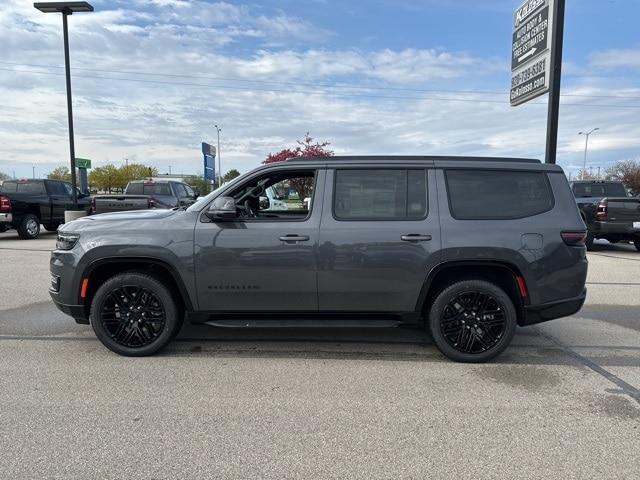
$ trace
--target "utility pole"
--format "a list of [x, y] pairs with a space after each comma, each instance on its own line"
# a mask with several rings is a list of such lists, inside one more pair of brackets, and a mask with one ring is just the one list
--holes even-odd
[[599, 166], [598, 165], [597, 170], [598, 168], [597, 179], [600, 180], [600, 175], [601, 167]]
[[221, 163], [220, 142], [220, 136], [221, 128], [219, 128], [217, 124], [213, 126], [216, 128], [217, 132], [217, 146], [218, 168], [218, 187], [222, 186], [222, 178]]
[[32, 178], [35, 179], [35, 166], [32, 166]]

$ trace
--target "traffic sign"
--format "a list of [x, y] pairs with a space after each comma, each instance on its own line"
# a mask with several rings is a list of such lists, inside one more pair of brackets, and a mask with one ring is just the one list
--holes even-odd
[[91, 169], [91, 160], [89, 159], [79, 158], [75, 158], [75, 165], [78, 169], [79, 168]]
[[553, 7], [554, 0], [527, 0], [515, 10], [513, 17], [512, 54], [511, 68], [512, 74], [510, 100], [512, 106], [520, 105], [549, 91], [550, 62], [551, 34], [553, 30]]

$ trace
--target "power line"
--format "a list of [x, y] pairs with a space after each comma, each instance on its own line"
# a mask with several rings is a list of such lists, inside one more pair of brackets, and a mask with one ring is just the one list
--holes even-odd
[[[152, 72], [145, 72], [125, 70], [111, 70], [82, 67], [73, 67], [72, 70], [78, 70], [101, 73], [150, 76], [174, 78], [189, 78], [236, 82], [263, 84], [291, 86], [304, 86], [316, 88], [327, 88], [398, 91], [433, 93], [449, 93], [479, 95], [505, 95], [504, 91], [474, 90], [438, 89], [431, 89], [353, 84], [337, 83], [332, 84], [326, 83], [292, 82], [269, 80], [254, 80], [231, 77], [193, 75]], [[623, 99], [640, 100], [640, 96], [618, 95], [594, 95], [565, 93], [560, 96], [567, 97]], [[65, 67], [56, 65], [26, 64], [15, 62], [0, 62], [0, 64], [36, 68], [48, 68], [61, 69]]]
[[[485, 103], [506, 105], [505, 101], [496, 100], [461, 98], [417, 96], [385, 95], [377, 95], [354, 93], [346, 93], [326, 91], [318, 91], [265, 88], [260, 88], [254, 87], [205, 84], [186, 82], [172, 82], [156, 80], [115, 77], [96, 76], [92, 75], [76, 74], [73, 78], [86, 78], [104, 80], [126, 81], [151, 84], [198, 87], [245, 91], [250, 92], [290, 93], [348, 98], [360, 98], [406, 100], [422, 100], [456, 102], [473, 103]], [[640, 109], [640, 105], [587, 104], [577, 103], [563, 103], [564, 107], [573, 106], [603, 108]], [[26, 73], [44, 75], [64, 76], [63, 73], [37, 71], [31, 70], [20, 70], [0, 67], [0, 70], [21, 73]], [[529, 105], [547, 105], [547, 102], [530, 102]]]

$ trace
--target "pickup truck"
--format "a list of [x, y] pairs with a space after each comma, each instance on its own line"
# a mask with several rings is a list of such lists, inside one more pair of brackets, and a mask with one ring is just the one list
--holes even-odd
[[[18, 180], [6, 180], [0, 187], [0, 233], [12, 228], [17, 230], [19, 237], [23, 239], [33, 239], [39, 236], [41, 223], [47, 231], [55, 231], [64, 221], [64, 212], [73, 208], [73, 201], [72, 197], [73, 187], [71, 183], [58, 180], [38, 179], [22, 179]], [[80, 209], [89, 210], [89, 198], [77, 190], [78, 205]]]
[[571, 188], [576, 200], [581, 215], [588, 229], [586, 244], [588, 250], [592, 249], [594, 239], [605, 239], [612, 243], [623, 241], [632, 241], [639, 252], [640, 250], [640, 198], [629, 196], [622, 182], [612, 181], [589, 180], [591, 181], [575, 181], [571, 183]]
[[197, 195], [191, 187], [181, 182], [165, 180], [156, 181], [148, 179], [129, 182], [122, 195], [98, 195], [93, 197], [91, 209], [92, 213], [101, 213], [148, 209], [156, 208], [163, 209], [169, 209], [177, 207], [187, 207], [196, 202]]

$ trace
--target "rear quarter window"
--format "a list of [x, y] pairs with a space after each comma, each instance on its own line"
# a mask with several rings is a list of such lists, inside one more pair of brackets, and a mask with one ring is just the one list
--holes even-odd
[[464, 170], [446, 170], [445, 174], [450, 210], [454, 218], [464, 220], [475, 220], [512, 219], [523, 218], [543, 213], [553, 208], [554, 201], [549, 182], [545, 172], [486, 170]]

